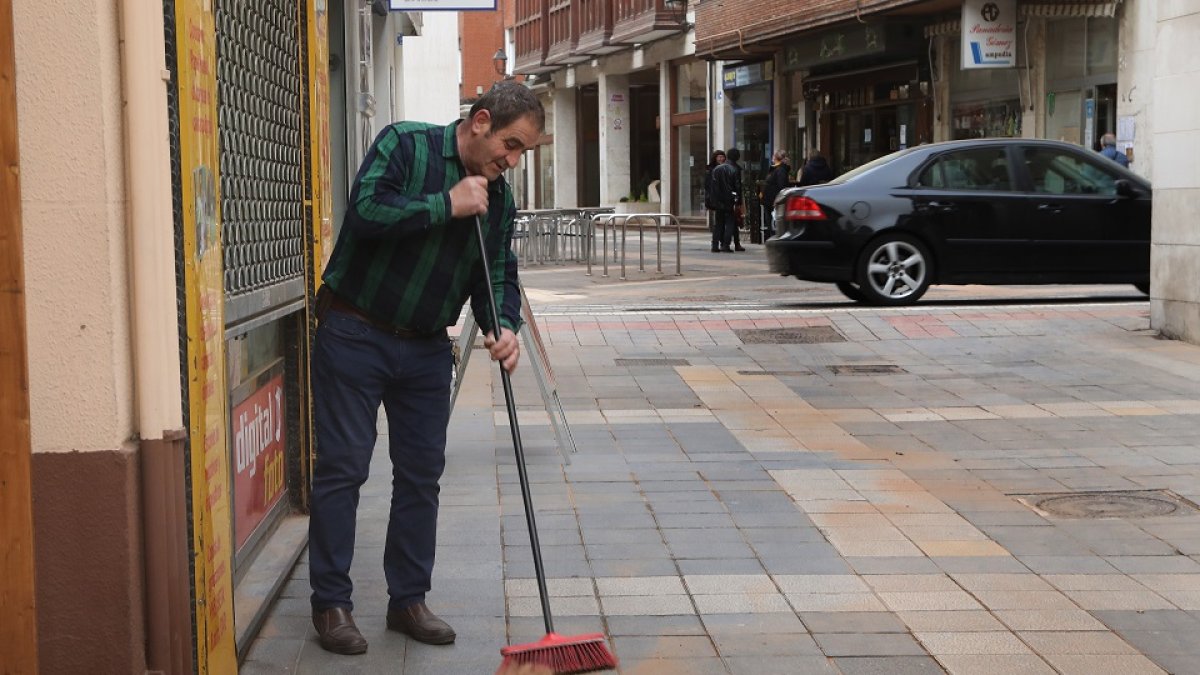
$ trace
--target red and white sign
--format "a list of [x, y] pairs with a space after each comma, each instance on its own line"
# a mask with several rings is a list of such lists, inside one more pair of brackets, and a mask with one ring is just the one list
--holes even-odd
[[233, 409], [232, 418], [235, 511], [234, 516], [234, 528], [237, 549], [241, 548], [254, 530], [263, 520], [285, 492], [285, 451], [283, 376], [277, 375]]

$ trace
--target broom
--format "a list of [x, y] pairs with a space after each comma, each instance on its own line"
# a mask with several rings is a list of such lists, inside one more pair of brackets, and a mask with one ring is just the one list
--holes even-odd
[[[617, 662], [606, 646], [603, 634], [598, 633], [575, 636], [561, 636], [554, 632], [547, 587], [521, 439], [517, 421], [517, 413], [509, 373], [501, 363], [501, 378], [514, 448], [540, 601], [547, 635], [542, 640], [526, 644], [503, 647], [500, 652], [504, 658], [501, 669], [511, 665], [535, 664], [547, 667], [556, 673], [583, 673], [616, 668]], [[492, 280], [481, 219], [476, 215], [475, 226], [487, 289], [488, 303], [494, 337], [498, 340], [501, 326], [492, 287]]]

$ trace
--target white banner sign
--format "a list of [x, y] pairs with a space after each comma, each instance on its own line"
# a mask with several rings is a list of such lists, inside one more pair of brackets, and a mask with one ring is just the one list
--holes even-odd
[[496, 0], [390, 0], [390, 9], [394, 11], [440, 11], [496, 10]]
[[1016, 0], [964, 0], [961, 23], [962, 57], [962, 69], [999, 68], [1016, 67]]

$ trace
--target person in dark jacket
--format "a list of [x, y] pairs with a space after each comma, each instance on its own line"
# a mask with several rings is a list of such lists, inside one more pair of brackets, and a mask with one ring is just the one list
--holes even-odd
[[767, 176], [762, 192], [762, 204], [766, 212], [769, 224], [764, 238], [773, 236], [774, 232], [773, 221], [773, 208], [774, 202], [779, 193], [789, 184], [791, 168], [789, 164], [789, 157], [786, 151], [778, 150], [773, 153], [772, 160], [772, 166]]
[[713, 198], [714, 194], [713, 173], [716, 168], [725, 162], [726, 156], [723, 150], [713, 150], [710, 161], [706, 168], [704, 175], [703, 198], [708, 220], [708, 224], [712, 237], [712, 252], [719, 252], [721, 233], [716, 203]]
[[815, 185], [828, 182], [835, 177], [831, 167], [822, 155], [819, 149], [813, 148], [806, 163], [802, 166], [799, 185], [803, 186], [810, 185]]
[[726, 162], [712, 171], [712, 199], [717, 212], [717, 228], [720, 233], [719, 247], [714, 247], [713, 251], [729, 252], [746, 250], [741, 246], [738, 231], [738, 211], [742, 204], [743, 192], [740, 166], [737, 163], [740, 158], [740, 151], [736, 148], [730, 148], [726, 154]]

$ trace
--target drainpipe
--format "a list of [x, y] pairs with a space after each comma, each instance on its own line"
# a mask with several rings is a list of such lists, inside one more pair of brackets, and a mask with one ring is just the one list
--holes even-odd
[[164, 7], [159, 0], [119, 0], [124, 134], [126, 213], [129, 235], [133, 354], [140, 447], [147, 668], [151, 672], [191, 672], [191, 581], [188, 569], [187, 511], [185, 502], [187, 445], [182, 413], [181, 374], [168, 98], [171, 74], [166, 65]]

